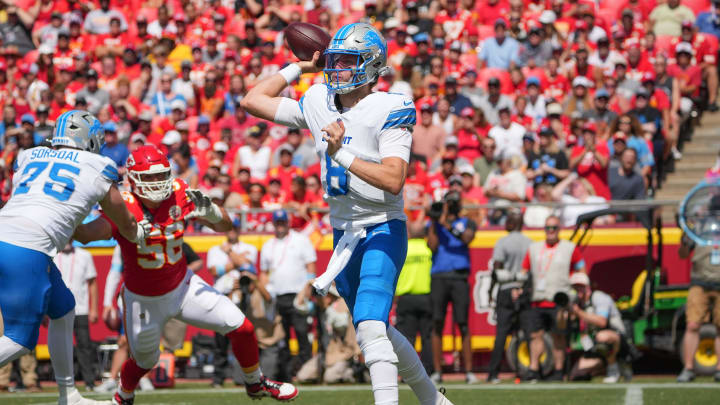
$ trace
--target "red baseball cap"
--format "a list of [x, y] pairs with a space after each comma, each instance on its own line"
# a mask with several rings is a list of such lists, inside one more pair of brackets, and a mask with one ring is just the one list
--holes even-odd
[[656, 79], [655, 74], [655, 73], [651, 71], [647, 71], [643, 73], [641, 81], [643, 83], [648, 82], [652, 82], [654, 83]]
[[627, 141], [627, 137], [626, 134], [621, 131], [617, 131], [612, 137], [612, 141], [614, 142], [620, 140], [624, 141], [625, 142]]
[[598, 131], [597, 130], [595, 122], [590, 121], [590, 122], [585, 123], [582, 128], [583, 132], [590, 132], [595, 133]]
[[577, 30], [588, 30], [589, 27], [587, 23], [583, 20], [577, 20], [575, 24], [576, 31]]
[[461, 114], [460, 112], [461, 117], [471, 118], [474, 117], [475, 113], [475, 112], [472, 107], [466, 107], [462, 109]]

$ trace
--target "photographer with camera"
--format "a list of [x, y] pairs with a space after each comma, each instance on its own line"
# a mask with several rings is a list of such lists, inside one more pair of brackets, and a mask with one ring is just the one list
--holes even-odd
[[559, 322], [567, 317], [567, 311], [562, 308], [564, 300], [567, 305], [571, 271], [586, 273], [585, 264], [574, 242], [559, 239], [560, 227], [560, 218], [552, 214], [546, 220], [544, 229], [546, 237], [545, 241], [532, 242], [522, 264], [523, 271], [530, 273], [532, 284], [531, 309], [521, 313], [520, 324], [530, 338], [530, 370], [524, 378], [529, 381], [536, 381], [541, 377], [539, 365], [541, 356], [545, 350], [544, 335], [546, 330], [550, 331], [553, 339], [552, 352], [554, 363], [554, 371], [547, 379], [551, 381], [562, 381], [564, 377], [564, 365], [566, 341], [565, 321]]
[[[491, 354], [487, 381], [493, 383], [500, 383], [498, 375], [507, 337], [510, 333], [514, 323], [514, 318], [529, 307], [529, 292], [526, 285], [528, 278], [527, 273], [523, 272], [521, 264], [532, 242], [529, 238], [521, 233], [523, 225], [523, 218], [521, 210], [511, 210], [507, 216], [505, 227], [509, 234], [498, 240], [493, 249], [492, 262], [493, 262], [492, 285], [499, 284], [495, 307], [496, 325], [496, 332], [494, 346]], [[490, 292], [494, 289], [491, 285]]]
[[[256, 267], [258, 252], [254, 246], [243, 242], [239, 240], [240, 224], [236, 223], [234, 228], [226, 233], [227, 240], [220, 245], [211, 247], [208, 251], [207, 258], [207, 268], [216, 280], [216, 285], [222, 279], [228, 280], [228, 274], [234, 272], [232, 277], [236, 278], [238, 270]], [[215, 344], [215, 351], [213, 359], [214, 367], [214, 372], [212, 386], [218, 388], [222, 386], [226, 377], [225, 372], [228, 365], [228, 351], [230, 344], [229, 340], [226, 336], [216, 332], [214, 336]], [[224, 290], [218, 290], [227, 295], [232, 289], [232, 283], [224, 286]], [[242, 311], [248, 315], [246, 308], [240, 307]], [[240, 379], [235, 379], [236, 383], [243, 381]], [[268, 371], [263, 370], [269, 376]]]
[[441, 202], [432, 203], [429, 214], [431, 222], [428, 227], [427, 244], [433, 254], [431, 272], [431, 289], [430, 293], [433, 311], [433, 360], [435, 372], [430, 376], [436, 383], [442, 381], [442, 336], [448, 303], [453, 302], [453, 319], [458, 326], [462, 337], [462, 355], [467, 383], [477, 383], [477, 378], [472, 372], [472, 356], [468, 326], [468, 315], [470, 300], [469, 281], [470, 263], [469, 244], [474, 238], [477, 227], [473, 221], [459, 215], [462, 209], [461, 196], [458, 192], [448, 192]]
[[[312, 357], [311, 343], [308, 338], [309, 326], [306, 315], [299, 311], [294, 304], [297, 296], [306, 286], [308, 282], [316, 277], [316, 251], [309, 238], [303, 234], [290, 229], [289, 224], [288, 213], [282, 209], [274, 212], [272, 218], [274, 229], [274, 236], [267, 240], [262, 247], [260, 256], [261, 278], [266, 281], [268, 290], [275, 298], [277, 303], [277, 311], [282, 320], [282, 324], [285, 334], [285, 345], [283, 349], [282, 364], [286, 367], [285, 371], [288, 379], [293, 377], [302, 365]], [[294, 328], [299, 348], [298, 356], [291, 360], [289, 350], [290, 328]]]
[[585, 273], [575, 272], [569, 279], [575, 294], [570, 294], [568, 301], [571, 313], [581, 324], [586, 326], [585, 330], [581, 330], [582, 335], [581, 340], [585, 353], [579, 360], [570, 377], [570, 380], [589, 379], [595, 369], [602, 368], [603, 362], [607, 371], [603, 383], [617, 383], [621, 375], [621, 367], [625, 378], [629, 380], [632, 372], [630, 365], [624, 360], [629, 355], [631, 343], [626, 343], [624, 336], [626, 332], [621, 315], [615, 304], [614, 300], [607, 294], [601, 291], [591, 289], [589, 277]]
[[[254, 263], [245, 263], [234, 269], [227, 272], [216, 281], [214, 288], [226, 295], [239, 307], [254, 326], [255, 333], [258, 341], [260, 366], [263, 367], [263, 373], [269, 378], [278, 378], [281, 372], [281, 358], [285, 336], [280, 317], [275, 311], [273, 298], [267, 290], [265, 281], [257, 276], [257, 270]], [[218, 370], [216, 365], [216, 376]]]

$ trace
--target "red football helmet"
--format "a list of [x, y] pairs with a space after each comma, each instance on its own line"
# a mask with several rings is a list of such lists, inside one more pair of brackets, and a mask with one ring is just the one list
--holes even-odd
[[171, 171], [170, 164], [166, 156], [154, 145], [144, 145], [132, 152], [128, 158], [126, 164], [128, 175], [132, 188], [133, 193], [139, 196], [155, 202], [163, 201], [171, 195], [173, 179], [171, 176]]

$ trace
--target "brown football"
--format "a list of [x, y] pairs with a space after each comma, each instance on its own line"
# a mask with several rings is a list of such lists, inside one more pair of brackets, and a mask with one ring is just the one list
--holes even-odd
[[284, 33], [285, 37], [292, 52], [302, 61], [311, 61], [315, 51], [321, 52], [321, 56], [317, 63], [317, 67], [324, 67], [325, 63], [325, 55], [323, 54], [329, 44], [331, 37], [323, 28], [313, 24], [301, 22], [294, 22], [284, 29]]

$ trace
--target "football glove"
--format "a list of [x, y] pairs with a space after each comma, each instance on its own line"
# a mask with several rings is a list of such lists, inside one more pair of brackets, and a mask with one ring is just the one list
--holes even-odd
[[221, 209], [215, 204], [211, 200], [208, 196], [201, 191], [196, 189], [189, 189], [185, 191], [188, 198], [192, 201], [196, 208], [185, 217], [189, 219], [196, 218], [206, 220], [207, 222], [215, 224], [221, 221], [223, 217]]

